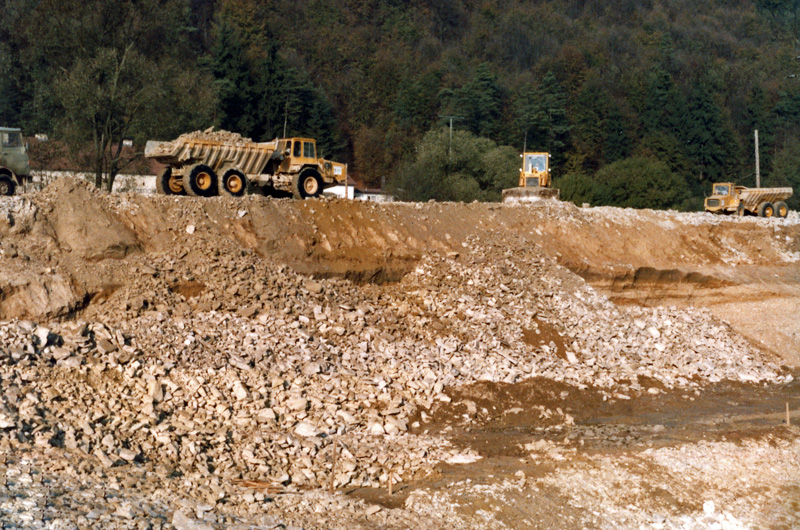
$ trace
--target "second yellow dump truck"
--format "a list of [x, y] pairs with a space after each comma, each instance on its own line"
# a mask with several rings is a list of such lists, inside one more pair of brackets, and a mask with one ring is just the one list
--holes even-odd
[[712, 196], [705, 198], [705, 210], [712, 213], [722, 214], [755, 215], [762, 217], [772, 217], [785, 218], [789, 211], [785, 201], [792, 196], [794, 190], [790, 187], [778, 188], [749, 188], [731, 183], [715, 183], [712, 187]]
[[167, 166], [156, 178], [156, 188], [161, 194], [185, 194], [201, 197], [219, 195], [240, 196], [245, 194], [248, 188], [259, 189], [266, 194], [278, 192], [290, 193], [296, 198], [317, 198], [325, 188], [346, 181], [347, 165], [318, 158], [315, 140], [307, 138], [289, 138], [257, 143], [235, 133], [209, 130], [185, 134], [170, 142], [148, 141], [144, 155]]

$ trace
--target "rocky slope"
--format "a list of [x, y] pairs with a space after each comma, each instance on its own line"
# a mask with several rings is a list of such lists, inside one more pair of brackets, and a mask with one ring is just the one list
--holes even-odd
[[[431, 491], [408, 495], [402, 510], [365, 505], [347, 492], [414, 484], [440, 476], [444, 464], [469, 466], [487, 454], [448, 435], [454, 427], [470, 429], [507, 415], [525, 415], [531, 453], [562, 462], [565, 456], [547, 456], [552, 438], [577, 432], [575, 407], [593, 403], [631, 403], [677, 392], [701, 394], [708, 385], [725, 380], [778, 387], [793, 382], [785, 365], [796, 352], [767, 351], [704, 308], [691, 305], [615, 304], [580, 277], [611, 293], [690, 285], [692, 293], [767, 283], [796, 288], [800, 228], [795, 220], [723, 220], [705, 215], [576, 208], [559, 204], [517, 207], [471, 204], [364, 204], [333, 200], [299, 202], [258, 198], [208, 200], [97, 193], [77, 181], [63, 180], [33, 195], [0, 199], [3, 214], [0, 286], [0, 441], [7, 488], [0, 495], [0, 518], [17, 527], [249, 528], [294, 525], [308, 528], [399, 527], [481, 527], [480, 509], [467, 514], [450, 513], [458, 503]], [[482, 384], [517, 385], [534, 381], [542, 389], [558, 384], [559, 391], [517, 410], [470, 395], [469, 389]], [[559, 488], [586, 470], [575, 466], [537, 478], [540, 487]], [[730, 516], [732, 521], [759, 521], [756, 500]], [[592, 502], [578, 496], [572, 516], [587, 521]], [[492, 489], [531, 485], [512, 477], [499, 477]], [[787, 488], [796, 487], [796, 473], [774, 479]], [[786, 433], [782, 450], [793, 451], [794, 438]], [[619, 523], [613, 511], [596, 525]], [[549, 524], [569, 528], [568, 519], [551, 519]], [[442, 425], [443, 411], [459, 420]]]

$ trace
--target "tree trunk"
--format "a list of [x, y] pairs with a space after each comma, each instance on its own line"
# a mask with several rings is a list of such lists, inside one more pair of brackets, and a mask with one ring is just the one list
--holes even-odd
[[102, 180], [103, 172], [103, 163], [105, 147], [105, 134], [102, 134], [99, 141], [95, 140], [95, 186], [99, 189], [102, 187], [103, 179]]
[[110, 156], [108, 172], [108, 186], [107, 188], [109, 192], [113, 191], [113, 185], [120, 169], [120, 162], [124, 139], [124, 134], [121, 134], [115, 150], [112, 143], [109, 146], [109, 150], [114, 152]]

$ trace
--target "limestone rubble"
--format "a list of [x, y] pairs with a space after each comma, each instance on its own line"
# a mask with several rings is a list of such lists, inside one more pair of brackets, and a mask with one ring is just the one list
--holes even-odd
[[[478, 452], [453, 445], [442, 433], [425, 431], [433, 405], [452, 401], [452, 389], [482, 381], [512, 383], [537, 378], [598, 390], [605, 400], [623, 400], [674, 389], [695, 390], [724, 379], [753, 384], [784, 384], [792, 378], [776, 361], [707, 310], [698, 308], [617, 306], [523, 236], [485, 231], [467, 236], [457, 249], [437, 248], [424, 252], [397, 282], [365, 283], [337, 275], [311, 277], [251, 249], [236, 249], [204, 230], [189, 233], [178, 225], [173, 245], [166, 247], [123, 234], [124, 247], [102, 236], [118, 254], [84, 254], [88, 264], [124, 259], [125, 281], [52, 319], [8, 318], [0, 324], [0, 466], [5, 475], [5, 489], [0, 490], [0, 518], [13, 528], [285, 528], [297, 523], [308, 528], [371, 527], [376, 517], [387, 527], [437, 527], [405, 512], [374, 508], [326, 491], [406, 483], [432, 476], [441, 462], [475, 462]], [[568, 411], [559, 408], [538, 410], [543, 429], [566, 429], [575, 421]], [[15, 263], [32, 250], [4, 240], [5, 260]], [[13, 206], [18, 213], [42, 204], [44, 196]], [[75, 242], [64, 261], [90, 247]], [[310, 516], [309, 510], [337, 512], [328, 519]], [[56, 276], [65, 261], [52, 264]], [[112, 199], [125, 209], [125, 197]]]

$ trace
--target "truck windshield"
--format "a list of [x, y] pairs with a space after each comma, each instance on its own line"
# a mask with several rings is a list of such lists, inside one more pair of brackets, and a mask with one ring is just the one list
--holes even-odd
[[20, 133], [16, 132], [3, 132], [2, 135], [2, 142], [4, 147], [18, 147], [22, 146], [22, 142]]
[[304, 151], [303, 156], [306, 158], [316, 158], [315, 153], [315, 144], [311, 142], [304, 142]]
[[525, 157], [524, 170], [526, 173], [530, 173], [534, 171], [539, 172], [544, 172], [546, 168], [546, 159], [544, 154], [526, 154]]
[[730, 190], [730, 189], [729, 185], [725, 184], [723, 185], [715, 185], [713, 188], [713, 194], [716, 195], [728, 195]]

